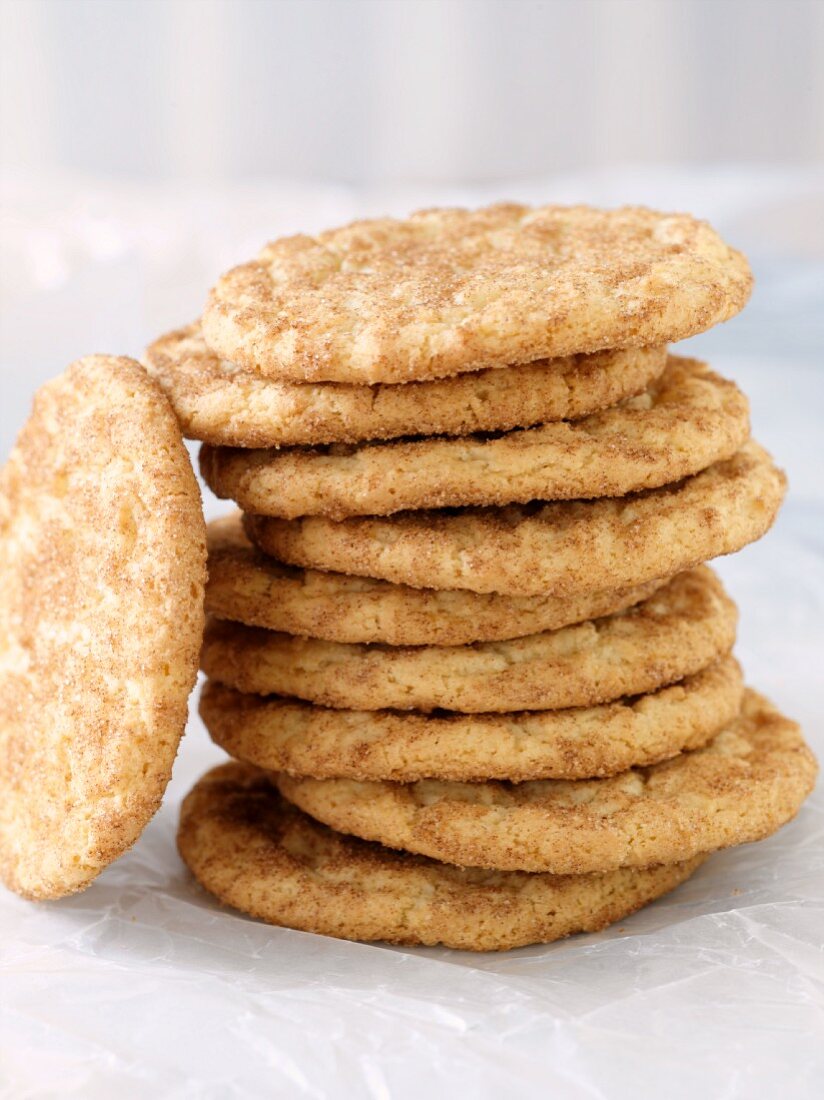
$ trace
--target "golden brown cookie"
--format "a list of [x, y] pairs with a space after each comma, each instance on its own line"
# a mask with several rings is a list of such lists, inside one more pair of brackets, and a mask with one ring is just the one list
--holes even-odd
[[221, 498], [234, 499], [246, 512], [290, 518], [319, 514], [339, 520], [354, 515], [383, 515], [413, 509], [613, 497], [674, 482], [732, 456], [749, 438], [748, 402], [735, 384], [720, 378], [699, 361], [670, 356], [667, 369], [646, 393], [579, 421], [555, 423], [499, 435], [335, 446], [319, 449], [242, 449], [201, 447], [200, 469], [209, 487]]
[[740, 669], [733, 657], [726, 657], [678, 683], [653, 693], [594, 707], [524, 713], [471, 715], [385, 711], [349, 711], [324, 708], [288, 698], [247, 695], [209, 681], [201, 694], [200, 713], [213, 739], [232, 756], [271, 771], [284, 771], [301, 776], [406, 782], [429, 778], [470, 781], [501, 779], [518, 782], [547, 778], [577, 779], [616, 774], [634, 766], [649, 766], [685, 750], [701, 747], [739, 714], [743, 688]]
[[543, 780], [513, 785], [493, 782], [472, 784], [425, 780], [410, 784], [362, 783], [349, 779], [302, 779], [281, 773], [276, 780], [282, 794], [312, 816], [335, 829], [458, 865], [562, 874], [594, 873], [685, 860], [717, 849], [762, 839], [792, 818], [814, 786], [817, 765], [796, 724], [782, 716], [765, 698], [748, 690], [740, 716], [705, 747], [645, 769], [633, 769], [609, 778], [573, 781]]
[[345, 939], [445, 946], [476, 951], [504, 950], [532, 943], [550, 942], [576, 932], [601, 930], [680, 884], [700, 865], [701, 858], [683, 864], [639, 870], [622, 869], [603, 876], [558, 876], [459, 869], [335, 833], [302, 814], [277, 794], [264, 773], [244, 765], [228, 764], [208, 772], [183, 802], [178, 838], [179, 853], [202, 886], [224, 903], [269, 923]]
[[473, 211], [450, 209], [422, 211], [402, 221], [388, 218], [357, 222], [313, 237], [300, 235], [272, 242], [254, 260], [225, 274], [211, 292], [202, 322], [205, 341], [221, 358], [269, 377], [300, 382], [402, 383], [604, 349], [658, 345], [681, 339], [734, 316], [749, 298], [752, 278], [745, 258], [725, 244], [707, 224], [684, 214], [663, 214], [635, 206], [606, 211], [583, 207], [546, 206], [532, 209], [516, 204], [502, 204]]
[[161, 802], [186, 719], [188, 696], [194, 684], [203, 626], [205, 531], [199, 492], [172, 410], [159, 388], [135, 361], [95, 356], [80, 360], [38, 392], [30, 418], [0, 476], [0, 875], [9, 888], [29, 898], [55, 898], [82, 889], [134, 842]]
[[455, 435], [504, 430], [567, 419], [577, 419], [643, 392], [662, 372], [666, 363], [665, 347], [622, 349], [478, 371], [443, 380], [396, 385], [298, 384], [268, 379], [220, 359], [205, 344], [198, 324], [162, 336], [146, 350], [147, 367], [165, 391], [187, 436], [220, 446], [255, 447], [340, 443], [418, 435]]
[[612, 592], [595, 592], [568, 599], [549, 596], [511, 597], [467, 592], [418, 589], [373, 579], [299, 569], [282, 564], [257, 550], [245, 536], [239, 513], [210, 523], [208, 530], [209, 576], [206, 593], [206, 611], [216, 617], [293, 634], [346, 643], [380, 642], [391, 645], [460, 645], [477, 641], [500, 640], [548, 630], [622, 611], [653, 594], [667, 579]]
[[702, 567], [675, 578], [642, 603], [618, 615], [508, 641], [451, 647], [402, 647], [347, 645], [304, 638], [213, 620], [208, 624], [201, 659], [203, 669], [211, 678], [246, 693], [290, 695], [323, 705], [351, 710], [406, 709], [430, 710], [440, 708], [467, 713], [543, 710], [595, 704], [652, 691], [705, 668], [733, 647], [737, 610], [710, 569]]
[[737, 550], [760, 537], [770, 528], [785, 493], [786, 478], [763, 449], [752, 440], [732, 458], [674, 485], [621, 498], [494, 508], [400, 513], [388, 518], [355, 517], [337, 522], [321, 516], [292, 520], [247, 516], [246, 531], [258, 546], [284, 562], [305, 567], [379, 578], [413, 587], [455, 589], [523, 596], [552, 594], [561, 597], [640, 584]]

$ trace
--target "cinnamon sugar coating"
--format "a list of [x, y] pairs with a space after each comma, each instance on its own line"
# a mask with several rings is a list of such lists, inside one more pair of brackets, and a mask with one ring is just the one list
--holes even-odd
[[615, 774], [634, 766], [646, 766], [701, 746], [739, 713], [743, 688], [740, 669], [732, 657], [722, 658], [698, 673], [659, 691], [592, 707], [506, 714], [463, 715], [445, 712], [351, 711], [327, 708], [284, 697], [246, 695], [212, 681], [205, 684], [199, 711], [214, 741], [236, 758], [269, 770], [316, 778], [345, 778], [407, 782], [425, 778], [477, 781], [496, 779], [519, 782], [544, 778], [576, 779]]
[[703, 669], [732, 648], [738, 613], [714, 573], [704, 566], [674, 578], [643, 602], [619, 614], [557, 630], [504, 641], [452, 647], [398, 647], [337, 644], [212, 620], [207, 626], [201, 666], [210, 677], [246, 693], [291, 695], [323, 705], [346, 709], [450, 710], [471, 713], [541, 710], [594, 704], [652, 691]]
[[738, 550], [763, 535], [773, 523], [786, 489], [786, 478], [763, 448], [751, 440], [734, 456], [676, 484], [618, 498], [456, 510], [403, 512], [389, 517], [354, 517], [341, 521], [315, 516], [292, 520], [248, 515], [243, 523], [254, 544], [283, 562], [309, 568], [373, 577], [421, 588], [467, 589], [474, 592], [569, 597], [589, 592], [641, 584]]
[[201, 447], [200, 470], [215, 495], [235, 500], [246, 512], [288, 518], [317, 514], [340, 520], [352, 515], [382, 515], [417, 509], [613, 497], [672, 483], [731, 457], [749, 437], [748, 403], [738, 387], [694, 360], [670, 355], [666, 371], [645, 393], [578, 421], [554, 423], [498, 435], [334, 446], [320, 449], [299, 448], [259, 450]]
[[583, 206], [528, 207], [507, 203], [472, 211], [456, 209], [424, 210], [404, 220], [386, 218], [357, 222], [313, 236], [299, 235], [269, 243], [254, 261], [232, 269], [211, 290], [202, 321], [205, 342], [223, 359], [268, 377], [299, 382], [403, 383], [605, 349], [651, 346], [679, 340], [734, 316], [748, 300], [752, 279], [745, 257], [725, 244], [709, 225], [685, 214], [664, 214], [635, 206], [606, 211]]
[[85, 888], [103, 868], [130, 846], [159, 806], [186, 721], [188, 696], [195, 682], [204, 619], [205, 533], [199, 490], [171, 408], [158, 387], [135, 361], [94, 355], [81, 360], [37, 392], [31, 415], [0, 475], [0, 875], [8, 887], [29, 898], [56, 898]]

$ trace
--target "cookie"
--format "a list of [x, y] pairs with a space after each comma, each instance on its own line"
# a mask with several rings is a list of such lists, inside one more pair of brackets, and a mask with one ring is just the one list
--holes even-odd
[[322, 449], [237, 449], [202, 446], [199, 463], [205, 481], [218, 497], [233, 499], [247, 512], [290, 518], [306, 515], [324, 515], [338, 520], [353, 515], [382, 515], [413, 509], [620, 496], [674, 482], [732, 456], [749, 436], [748, 403], [736, 385], [719, 377], [698, 361], [671, 356], [664, 374], [646, 393], [579, 421], [555, 423], [499, 435], [336, 446]]
[[422, 714], [391, 711], [350, 711], [327, 709], [287, 698], [246, 695], [213, 682], [206, 683], [200, 701], [200, 714], [214, 741], [233, 757], [267, 769], [316, 778], [345, 778], [407, 782], [428, 778], [468, 781], [496, 779], [515, 781], [550, 778], [577, 779], [616, 774], [631, 767], [651, 765], [685, 750], [700, 747], [739, 713], [743, 688], [740, 670], [734, 658], [726, 657], [678, 683], [653, 693], [594, 707], [498, 715]]
[[201, 885], [225, 904], [269, 923], [344, 939], [444, 946], [477, 951], [501, 950], [559, 939], [575, 932], [597, 931], [624, 917], [683, 882], [700, 864], [700, 858], [682, 864], [639, 870], [622, 869], [603, 876], [556, 876], [460, 869], [334, 833], [300, 812], [279, 796], [264, 773], [244, 765], [228, 764], [208, 772], [183, 802], [178, 838], [179, 853]]
[[645, 769], [632, 769], [609, 778], [573, 781], [542, 780], [514, 785], [494, 782], [472, 784], [425, 780], [410, 784], [364, 783], [348, 779], [303, 779], [280, 773], [276, 779], [282, 794], [312, 816], [335, 829], [458, 865], [561, 874], [602, 873], [621, 867], [641, 867], [690, 859], [705, 852], [766, 838], [793, 817], [814, 786], [817, 765], [796, 724], [782, 716], [765, 698], [749, 690], [745, 695], [741, 715], [705, 747]]
[[745, 258], [725, 244], [708, 225], [684, 214], [663, 214], [634, 206], [606, 212], [588, 207], [499, 205], [473, 211], [450, 209], [421, 211], [404, 220], [386, 218], [359, 222], [313, 236], [299, 235], [269, 243], [254, 261], [237, 267], [221, 278], [210, 294], [202, 322], [205, 341], [221, 358], [269, 377], [300, 382], [403, 383], [605, 349], [652, 346], [680, 340], [736, 315], [750, 296], [752, 277]]
[[662, 373], [666, 363], [665, 347], [621, 349], [474, 372], [444, 380], [396, 385], [296, 384], [268, 379], [222, 360], [207, 347], [197, 324], [162, 336], [146, 350], [147, 367], [165, 391], [187, 436], [219, 446], [256, 447], [342, 443], [416, 435], [461, 435], [526, 427], [545, 422], [580, 418], [642, 392]]
[[772, 524], [786, 489], [786, 478], [760, 446], [751, 440], [733, 457], [677, 484], [621, 498], [454, 511], [404, 512], [386, 519], [358, 517], [336, 522], [323, 517], [288, 520], [254, 516], [245, 517], [246, 532], [261, 549], [285, 562], [305, 567], [374, 577], [415, 587], [504, 593], [520, 596], [552, 594], [561, 597], [640, 584], [737, 550], [762, 536]]
[[187, 699], [195, 681], [204, 618], [205, 534], [199, 491], [172, 410], [159, 388], [133, 360], [95, 356], [80, 360], [38, 392], [30, 418], [0, 476], [0, 876], [9, 888], [29, 898], [56, 898], [82, 889], [134, 842], [161, 802], [186, 719]]
[[615, 591], [589, 593], [569, 599], [549, 596], [513, 597], [468, 592], [418, 589], [373, 579], [299, 569], [284, 565], [255, 549], [246, 536], [238, 513], [208, 525], [209, 577], [206, 592], [206, 611], [216, 617], [292, 634], [345, 643], [383, 643], [391, 645], [459, 645], [480, 641], [501, 640], [562, 627], [573, 623], [617, 613], [650, 596], [666, 579]]
[[738, 613], [716, 577], [706, 566], [674, 578], [647, 600], [618, 615], [508, 641], [451, 647], [402, 647], [347, 645], [304, 638], [213, 620], [207, 626], [201, 665], [209, 677], [245, 693], [289, 695], [323, 705], [350, 710], [409, 709], [429, 710], [440, 708], [466, 713], [503, 712], [585, 706], [652, 691], [701, 670], [732, 648]]

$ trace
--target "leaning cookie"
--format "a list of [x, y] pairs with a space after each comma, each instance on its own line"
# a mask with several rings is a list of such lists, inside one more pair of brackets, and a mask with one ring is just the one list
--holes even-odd
[[186, 436], [218, 446], [253, 447], [343, 443], [417, 435], [465, 435], [475, 432], [500, 431], [554, 421], [580, 418], [643, 392], [663, 371], [667, 360], [665, 347], [619, 349], [472, 372], [444, 380], [394, 385], [298, 384], [265, 378], [221, 359], [207, 347], [197, 324], [161, 336], [145, 353], [146, 365], [171, 401]]
[[622, 869], [603, 876], [559, 876], [460, 869], [334, 833], [301, 813], [278, 795], [265, 773], [244, 765], [228, 764], [206, 773], [183, 802], [178, 837], [180, 855], [203, 887], [224, 903], [268, 923], [344, 939], [444, 946], [475, 951], [505, 950], [530, 944], [551, 942], [577, 932], [597, 931], [628, 915], [680, 884], [698, 868], [701, 858], [675, 865], [639, 870]]
[[635, 766], [649, 766], [687, 750], [701, 747], [739, 714], [743, 688], [738, 662], [728, 656], [678, 683], [655, 692], [593, 707], [550, 711], [475, 715], [330, 709], [282, 697], [248, 695], [209, 681], [201, 694], [200, 714], [214, 741], [235, 758], [266, 769], [310, 777], [407, 782], [428, 778], [468, 781], [497, 779], [517, 782], [549, 778], [577, 779], [612, 775]]
[[511, 597], [470, 592], [418, 589], [373, 579], [301, 569], [284, 565], [253, 547], [245, 535], [239, 513], [210, 523], [208, 530], [209, 574], [206, 595], [206, 613], [222, 618], [285, 633], [345, 643], [383, 643], [395, 646], [441, 645], [446, 646], [506, 639], [559, 628], [578, 622], [615, 614], [645, 599], [665, 583], [666, 578], [615, 591], [585, 593], [568, 599], [549, 596]]
[[705, 852], [766, 838], [793, 817], [813, 787], [818, 766], [797, 725], [780, 714], [765, 698], [750, 691], [745, 694], [741, 715], [705, 747], [643, 770], [633, 769], [610, 778], [573, 781], [545, 780], [514, 785], [490, 782], [471, 784], [426, 780], [411, 784], [363, 783], [347, 779], [307, 780], [281, 773], [276, 779], [282, 794], [312, 816], [335, 829], [458, 865], [561, 874], [602, 873], [621, 867], [641, 867], [690, 859]]
[[608, 211], [581, 206], [526, 207], [511, 202], [473, 211], [450, 209], [421, 211], [404, 220], [388, 218], [357, 222], [313, 236], [299, 235], [272, 242], [254, 260], [225, 274], [210, 293], [202, 321], [205, 342], [223, 359], [271, 378], [300, 382], [403, 383], [605, 349], [654, 346], [685, 338], [736, 315], [749, 298], [753, 278], [744, 256], [727, 246], [707, 224], [684, 214], [664, 214], [635, 206]]
[[675, 578], [645, 601], [618, 615], [513, 640], [452, 647], [402, 647], [346, 645], [292, 636], [213, 620], [207, 626], [201, 660], [203, 670], [213, 679], [246, 693], [290, 695], [323, 705], [351, 710], [408, 709], [430, 710], [440, 708], [466, 713], [503, 712], [585, 706], [652, 691], [703, 669], [733, 648], [738, 613], [712, 570], [702, 567]]
[[186, 721], [188, 696], [195, 682], [204, 618], [205, 530], [198, 487], [171, 408], [159, 388], [135, 361], [96, 355], [79, 361], [36, 394], [33, 410], [0, 477], [0, 875], [9, 888], [29, 898], [56, 898], [82, 889], [133, 843], [159, 806]]
[[593, 591], [637, 585], [734, 551], [761, 537], [771, 527], [784, 495], [787, 480], [760, 445], [751, 440], [734, 456], [676, 484], [622, 498], [452, 511], [405, 512], [386, 518], [356, 517], [338, 522], [316, 516], [293, 520], [247, 515], [244, 526], [254, 543], [283, 562], [321, 570], [329, 569], [424, 588], [463, 589], [523, 596], [552, 594], [566, 597]]

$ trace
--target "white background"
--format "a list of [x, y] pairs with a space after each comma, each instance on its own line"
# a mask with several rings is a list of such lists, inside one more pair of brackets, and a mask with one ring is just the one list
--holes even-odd
[[[758, 283], [744, 315], [691, 345], [741, 384], [752, 399], [754, 431], [789, 470], [792, 493], [771, 535], [719, 567], [742, 612], [738, 651], [751, 681], [797, 718], [824, 757], [824, 569], [824, 380], [824, 182], [822, 178], [822, 3], [605, 0], [594, 2], [252, 3], [5, 0], [0, 38], [2, 221], [0, 301], [0, 456], [9, 449], [36, 386], [85, 351], [140, 353], [149, 338], [198, 314], [211, 279], [273, 235], [426, 204], [511, 197], [535, 201], [643, 202], [704, 215], [751, 257]], [[765, 844], [719, 855], [676, 894], [602, 935], [495, 956], [351, 945], [260, 925], [219, 909], [191, 883], [173, 848], [177, 806], [187, 787], [218, 754], [193, 720], [163, 810], [134, 849], [77, 899], [39, 906], [0, 896], [0, 1085], [3, 1097], [310, 1097], [526, 1096], [573, 1098], [813, 1097], [824, 1078], [824, 799], [817, 793], [795, 822]]]
[[362, 184], [505, 181], [631, 161], [748, 161], [811, 163], [824, 154], [824, 11], [817, 0], [277, 0], [4, 0], [0, 70], [5, 98], [0, 157], [16, 159], [41, 176], [58, 168], [138, 179], [322, 179]]

